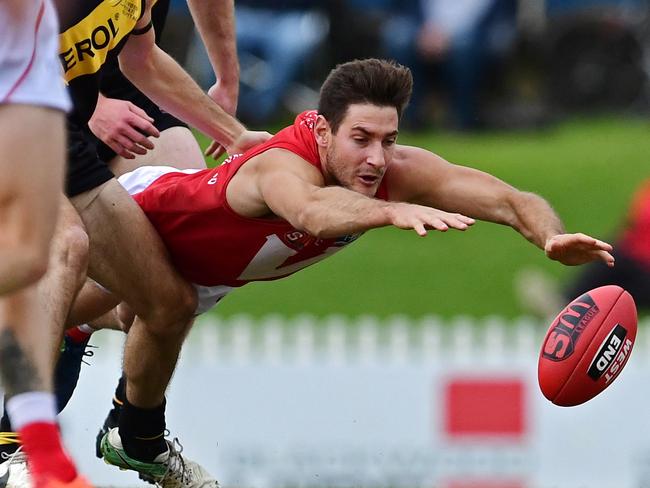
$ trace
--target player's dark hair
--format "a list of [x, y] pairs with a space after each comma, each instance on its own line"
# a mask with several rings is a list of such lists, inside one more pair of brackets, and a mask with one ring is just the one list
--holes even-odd
[[324, 116], [331, 128], [332, 132], [336, 133], [350, 105], [360, 103], [368, 103], [379, 106], [390, 106], [395, 107], [400, 117], [411, 96], [413, 81], [410, 69], [393, 61], [372, 59], [356, 60], [337, 65], [330, 73], [321, 87], [318, 108], [318, 113]]

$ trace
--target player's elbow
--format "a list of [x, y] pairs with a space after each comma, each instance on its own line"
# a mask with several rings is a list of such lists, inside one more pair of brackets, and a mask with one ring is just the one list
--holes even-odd
[[149, 80], [153, 75], [155, 67], [155, 63], [152, 51], [140, 49], [133, 52], [124, 52], [118, 57], [120, 70], [134, 85], [141, 86]]
[[517, 230], [521, 230], [523, 218], [529, 205], [530, 198], [536, 196], [531, 193], [513, 189], [503, 195], [497, 205], [495, 205], [492, 220], [496, 223], [507, 225]]
[[296, 229], [301, 230], [316, 238], [324, 238], [328, 237], [327, 232], [327, 227], [316, 211], [308, 206], [305, 206], [299, 211], [293, 224]]

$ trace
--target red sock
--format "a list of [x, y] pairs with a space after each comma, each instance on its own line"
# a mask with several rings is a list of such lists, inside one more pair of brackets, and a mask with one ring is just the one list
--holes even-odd
[[35, 486], [38, 487], [38, 477], [53, 478], [67, 483], [75, 479], [77, 472], [71, 460], [65, 452], [61, 442], [58, 428], [56, 424], [45, 422], [35, 422], [27, 425], [19, 431], [24, 451], [27, 456], [29, 468], [35, 481]]
[[92, 334], [87, 332], [83, 330], [78, 326], [73, 328], [66, 331], [66, 336], [70, 337], [75, 344], [81, 344], [85, 342], [89, 339]]

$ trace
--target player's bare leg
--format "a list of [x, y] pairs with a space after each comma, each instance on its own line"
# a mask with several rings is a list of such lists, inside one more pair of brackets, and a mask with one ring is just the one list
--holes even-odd
[[75, 467], [63, 450], [55, 421], [56, 410], [51, 388], [52, 373], [49, 342], [43, 338], [49, 334], [48, 321], [44, 308], [39, 305], [37, 283], [46, 271], [51, 239], [54, 231], [61, 194], [64, 163], [64, 115], [60, 111], [25, 105], [1, 105], [0, 110], [0, 170], [3, 175], [0, 185], [0, 220], [3, 230], [0, 242], [0, 289], [3, 295], [0, 301], [0, 370], [7, 397], [7, 409], [15, 428], [19, 431], [32, 470], [34, 486], [45, 486], [52, 480], [59, 480], [64, 483], [72, 482], [77, 476]]
[[[166, 447], [162, 438], [164, 427], [164, 394], [175, 366], [178, 354], [196, 306], [196, 297], [193, 288], [178, 275], [171, 265], [161, 241], [144, 214], [123, 188], [113, 179], [93, 190], [72, 199], [85, 223], [90, 240], [89, 275], [131, 306], [138, 316], [127, 337], [124, 360], [124, 372], [127, 378], [126, 403], [121, 419], [120, 428], [127, 453], [136, 458], [153, 457]], [[155, 441], [139, 442], [132, 439], [136, 437], [160, 437]], [[156, 421], [139, 422], [145, 416]]]
[[179, 126], [168, 128], [160, 132], [160, 136], [156, 138], [150, 138], [156, 147], [143, 155], [138, 155], [133, 159], [126, 159], [120, 156], [114, 157], [109, 163], [112, 172], [118, 177], [139, 167], [149, 165], [153, 166], [162, 165], [171, 166], [181, 169], [202, 169], [206, 167], [203, 154], [192, 132], [186, 127]]
[[88, 237], [78, 214], [67, 199], [62, 198], [63, 202], [60, 207], [59, 220], [52, 243], [48, 270], [44, 277], [39, 284], [39, 299], [46, 311], [51, 326], [50, 335], [51, 352], [49, 357], [50, 363], [50, 372], [54, 367], [58, 355], [68, 313], [75, 297], [85, 282], [88, 259]]

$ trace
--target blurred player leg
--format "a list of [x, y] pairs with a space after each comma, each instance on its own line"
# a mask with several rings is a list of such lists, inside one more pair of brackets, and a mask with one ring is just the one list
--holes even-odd
[[[0, 221], [2, 228], [0, 248], [0, 369], [7, 399], [7, 410], [20, 436], [32, 473], [32, 483], [36, 488], [59, 486], [85, 485], [62, 446], [55, 418], [56, 411], [51, 386], [52, 373], [50, 355], [48, 316], [39, 302], [37, 283], [47, 269], [50, 244], [56, 223], [58, 207], [61, 197], [64, 162], [64, 112], [69, 104], [62, 85], [51, 84], [61, 76], [56, 54], [58, 29], [54, 10], [49, 1], [25, 1], [12, 0], [0, 3], [0, 100], [0, 167], [3, 177], [0, 183]], [[11, 483], [11, 465], [9, 461], [6, 473]]]
[[0, 247], [0, 286], [4, 291], [13, 290], [31, 281], [32, 284], [21, 290], [6, 292], [0, 304], [1, 329], [0, 364], [6, 393], [9, 398], [7, 405], [8, 413], [12, 416], [14, 428], [19, 431], [38, 485], [46, 483], [49, 476], [67, 482], [75, 479], [76, 471], [61, 447], [55, 420], [54, 400], [50, 392], [52, 375], [50, 335], [54, 324], [39, 299], [36, 281], [47, 267], [48, 249], [56, 220], [58, 204], [63, 199], [61, 194], [64, 152], [64, 117], [61, 111], [25, 105], [2, 105], [0, 109], [0, 165], [4, 177], [0, 182], [0, 194], [5, 195], [4, 203], [0, 209], [0, 217], [3, 224], [3, 241]]

